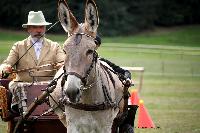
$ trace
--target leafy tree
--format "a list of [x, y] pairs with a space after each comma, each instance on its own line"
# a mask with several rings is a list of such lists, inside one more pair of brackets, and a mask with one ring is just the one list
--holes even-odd
[[[113, 1], [105, 0], [96, 0], [99, 12], [100, 19], [99, 34], [108, 36], [121, 35], [128, 35], [133, 34], [146, 29], [152, 28], [155, 26], [171, 26], [183, 24], [195, 24], [200, 23], [200, 10], [199, 6], [200, 4], [200, 0], [152, 0], [154, 1], [146, 0], [111, 0]], [[0, 15], [1, 20], [0, 23], [0, 27], [12, 29], [21, 29], [21, 25], [27, 22], [27, 16], [29, 11], [31, 10], [35, 11], [42, 10], [44, 14], [47, 21], [54, 23], [58, 21], [57, 14], [57, 0], [16, 0], [18, 1], [10, 0], [1, 0], [0, 3], [1, 10]], [[84, 22], [84, 10], [85, 0], [67, 0], [67, 1], [72, 12], [79, 22]], [[64, 32], [59, 23], [49, 32], [63, 33]]]

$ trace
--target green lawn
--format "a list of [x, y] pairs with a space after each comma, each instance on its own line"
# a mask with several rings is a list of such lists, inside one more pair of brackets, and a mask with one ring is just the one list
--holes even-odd
[[200, 45], [200, 38], [199, 40], [200, 34], [200, 25], [195, 25], [197, 26], [184, 26], [169, 28], [157, 28], [154, 30], [148, 32], [144, 32], [133, 36], [125, 37], [106, 38], [105, 37], [104, 42], [116, 42], [125, 43], [140, 44], [144, 44], [163, 45], [167, 45], [172, 46], [170, 45], [179, 46], [188, 46], [199, 47]]
[[[98, 50], [100, 56], [109, 59], [117, 64], [121, 66], [141, 66], [145, 68], [143, 84], [142, 89], [139, 97], [144, 100], [145, 107], [146, 107], [155, 124], [161, 128], [155, 129], [141, 129], [135, 128], [135, 133], [200, 133], [200, 60], [200, 25], [195, 26], [178, 27], [167, 29], [159, 28], [154, 31], [146, 32], [134, 36], [126, 37], [103, 38], [103, 44]], [[0, 36], [5, 38], [0, 40], [0, 60], [3, 60], [7, 55], [9, 50], [14, 42], [19, 39], [22, 39], [25, 35], [24, 33], [12, 32], [0, 32]], [[65, 35], [49, 35], [50, 38], [58, 41], [62, 44], [66, 37]], [[136, 83], [139, 81], [139, 73], [137, 72], [131, 74]], [[5, 123], [0, 122], [0, 132], [5, 133]], [[138, 89], [138, 84], [132, 89]], [[137, 125], [137, 118], [136, 120], [136, 127]]]

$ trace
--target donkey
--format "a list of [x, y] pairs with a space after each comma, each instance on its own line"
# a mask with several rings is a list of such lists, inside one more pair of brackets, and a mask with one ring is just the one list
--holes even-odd
[[[83, 24], [79, 24], [76, 20], [69, 8], [65, 0], [60, 0], [58, 3], [58, 16], [60, 21], [63, 28], [68, 34], [68, 39], [64, 43], [64, 51], [66, 55], [64, 63], [64, 67], [59, 70], [53, 79], [58, 79], [57, 85], [52, 95], [52, 99], [50, 99], [50, 103], [55, 112], [59, 117], [61, 121], [67, 128], [67, 132], [72, 133], [109, 133], [113, 128], [113, 121], [119, 113], [123, 113], [124, 103], [124, 85], [116, 74], [112, 70], [107, 64], [99, 60], [98, 55], [96, 51], [98, 47], [95, 43], [94, 40], [96, 36], [99, 23], [99, 18], [96, 4], [95, 4], [94, 0], [87, 0], [85, 8], [85, 21]], [[57, 107], [56, 100], [57, 102], [60, 100], [64, 107]]]

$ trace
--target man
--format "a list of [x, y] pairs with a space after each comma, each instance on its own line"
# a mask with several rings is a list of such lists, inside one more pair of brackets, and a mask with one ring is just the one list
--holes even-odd
[[[61, 48], [58, 43], [52, 41], [46, 38], [45, 37], [46, 26], [52, 24], [46, 21], [42, 12], [42, 11], [35, 12], [31, 10], [28, 15], [28, 20], [27, 24], [23, 24], [22, 27], [27, 29], [27, 31], [30, 35], [29, 37], [21, 41], [16, 42], [13, 46], [7, 58], [1, 66], [2, 70], [0, 76], [5, 77], [8, 73], [12, 73], [11, 69], [15, 68], [17, 70], [22, 70], [17, 73], [15, 81], [10, 82], [9, 87], [12, 94], [12, 102], [11, 107], [13, 112], [16, 112], [19, 107], [21, 113], [26, 110], [26, 91], [23, 87], [23, 83], [29, 83], [37, 81], [48, 81], [52, 79], [55, 74], [55, 68], [58, 69], [63, 64], [64, 58], [64, 54]], [[40, 67], [44, 65], [46, 67]], [[26, 69], [31, 68], [33, 69]]]

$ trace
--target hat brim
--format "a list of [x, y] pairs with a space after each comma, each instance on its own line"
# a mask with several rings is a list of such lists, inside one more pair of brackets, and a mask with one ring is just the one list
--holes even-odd
[[46, 22], [44, 23], [31, 23], [23, 24], [22, 26], [23, 28], [27, 28], [27, 26], [31, 26], [29, 25], [34, 26], [42, 26], [51, 25], [53, 23]]

